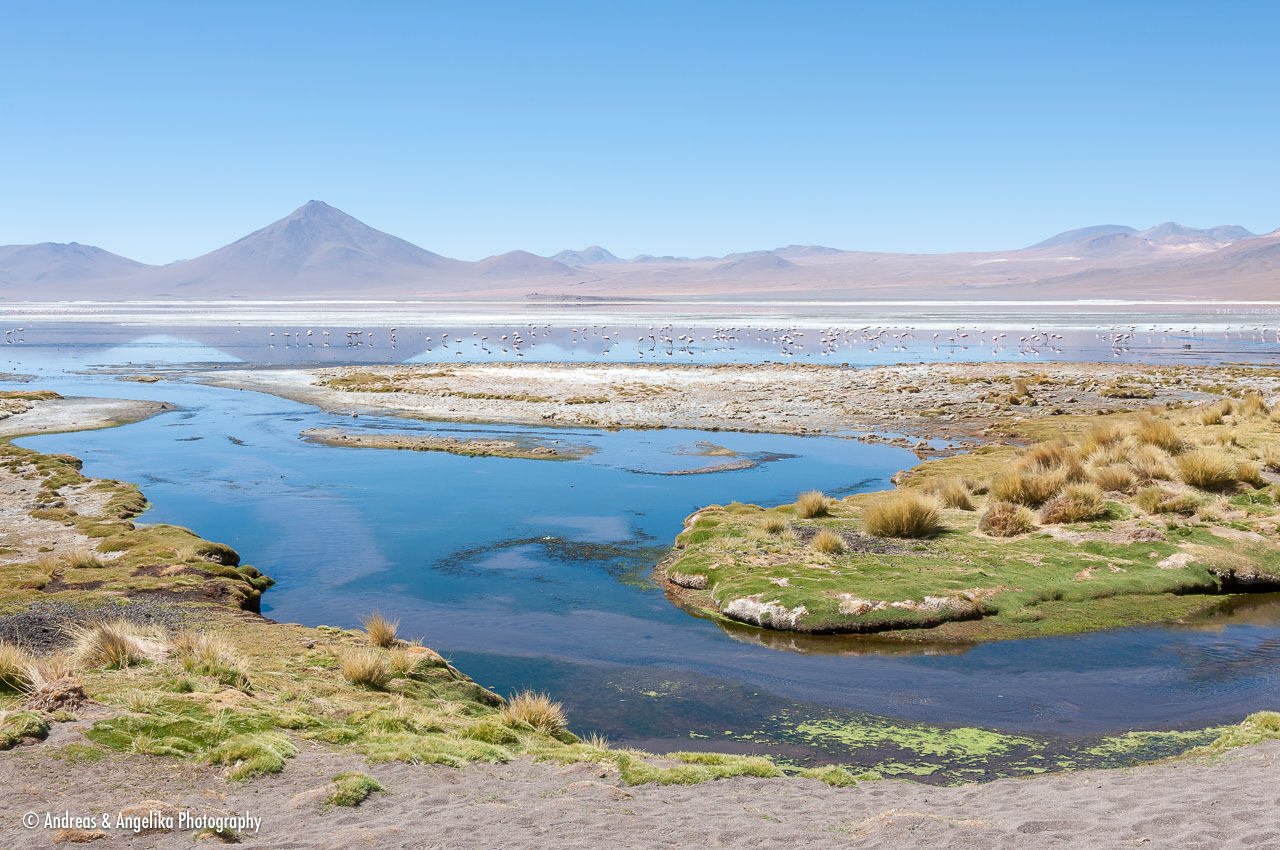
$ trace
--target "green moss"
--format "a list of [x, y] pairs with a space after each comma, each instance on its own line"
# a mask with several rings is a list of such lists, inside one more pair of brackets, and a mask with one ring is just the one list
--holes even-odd
[[45, 739], [50, 729], [50, 724], [47, 718], [41, 713], [32, 711], [17, 711], [3, 716], [0, 722], [0, 750], [7, 750], [16, 746], [26, 739]]

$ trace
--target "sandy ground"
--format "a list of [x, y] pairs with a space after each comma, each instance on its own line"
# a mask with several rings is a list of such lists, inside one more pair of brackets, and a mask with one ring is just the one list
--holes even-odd
[[137, 421], [173, 407], [167, 404], [156, 402], [84, 397], [72, 397], [30, 403], [31, 407], [26, 411], [14, 414], [0, 421], [0, 437], [104, 428]]
[[[429, 420], [604, 427], [679, 427], [802, 434], [878, 430], [908, 434], [878, 439], [914, 447], [921, 436], [952, 439], [957, 447], [971, 446], [970, 438], [987, 426], [1019, 417], [1140, 408], [1176, 400], [1210, 398], [1191, 383], [1174, 383], [1180, 369], [1116, 364], [1061, 363], [1032, 367], [1006, 363], [898, 365], [857, 370], [832, 366], [679, 366], [543, 364], [359, 367], [304, 369], [221, 370], [204, 379], [212, 384], [267, 392], [337, 412], [383, 411]], [[1223, 367], [1195, 370], [1197, 382], [1247, 386], [1274, 394], [1280, 379]], [[349, 391], [324, 387], [319, 382], [360, 373], [391, 376], [396, 392]], [[1007, 403], [1015, 378], [1027, 379], [1030, 393], [1014, 406]], [[1155, 393], [1151, 398], [1113, 398], [1117, 384]], [[1052, 382], [1035, 383], [1036, 376], [1051, 372]], [[582, 398], [607, 399], [583, 404]]]
[[[1178, 761], [1126, 770], [1089, 771], [944, 788], [895, 781], [865, 782], [851, 788], [831, 788], [815, 780], [737, 778], [688, 787], [623, 786], [615, 776], [594, 765], [557, 766], [522, 760], [504, 765], [475, 765], [464, 769], [400, 764], [366, 765], [360, 758], [310, 745], [279, 774], [246, 784], [227, 782], [214, 768], [152, 757], [119, 755], [73, 767], [49, 756], [58, 740], [0, 754], [0, 843], [9, 848], [51, 847], [54, 830], [21, 828], [19, 818], [28, 811], [90, 815], [132, 808], [262, 816], [260, 834], [242, 834], [242, 846], [281, 848], [658, 848], [662, 847], [859, 848], [1096, 848], [1147, 847], [1215, 850], [1280, 846], [1280, 741], [1237, 751], [1215, 762]], [[322, 808], [321, 798], [331, 778], [344, 770], [364, 770], [386, 787], [357, 808]], [[132, 835], [112, 829], [95, 847], [173, 848], [191, 846], [193, 830]], [[59, 727], [64, 743], [77, 734]]]

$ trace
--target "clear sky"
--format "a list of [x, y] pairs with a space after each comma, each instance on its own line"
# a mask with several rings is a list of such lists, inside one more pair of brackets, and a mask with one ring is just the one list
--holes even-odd
[[1062, 230], [1092, 224], [1241, 224], [1256, 232], [1280, 228], [1279, 3], [757, 2], [626, 3], [44, 2], [12, 1], [0, 14], [0, 244], [78, 240], [151, 263], [194, 256], [225, 244], [315, 198], [431, 250], [469, 260], [520, 247], [541, 254], [598, 243], [620, 254], [716, 254], [802, 242], [868, 250], [939, 251], [1020, 247]]

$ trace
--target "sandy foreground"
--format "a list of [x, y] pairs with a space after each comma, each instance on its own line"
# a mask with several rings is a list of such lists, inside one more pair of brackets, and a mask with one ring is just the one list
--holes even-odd
[[[17, 821], [27, 811], [91, 815], [129, 810], [253, 815], [263, 818], [259, 834], [240, 833], [241, 846], [281, 848], [657, 848], [661, 847], [860, 848], [1101, 848], [1144, 847], [1219, 850], [1280, 846], [1280, 740], [1230, 753], [1215, 762], [1178, 761], [1126, 770], [1089, 771], [944, 788], [897, 781], [864, 782], [852, 788], [833, 788], [815, 780], [734, 778], [690, 786], [625, 786], [598, 766], [579, 764], [562, 767], [522, 760], [504, 765], [474, 765], [463, 769], [399, 764], [367, 765], [360, 758], [307, 746], [282, 773], [245, 783], [229, 783], [213, 768], [167, 759], [122, 755], [72, 766], [27, 747], [0, 756], [0, 838], [6, 848], [51, 847], [58, 830], [24, 829]], [[322, 808], [319, 801], [331, 777], [345, 770], [364, 770], [386, 787], [356, 808]], [[139, 834], [110, 829], [61, 834], [63, 841], [105, 833], [93, 846], [139, 848], [191, 847], [194, 830]]]
[[[1134, 409], [1171, 402], [1210, 398], [1199, 386], [1241, 385], [1276, 392], [1280, 379], [1237, 367], [1198, 368], [1195, 381], [1179, 380], [1179, 368], [1100, 363], [1012, 364], [1007, 363], [927, 364], [851, 369], [834, 366], [751, 365], [729, 366], [530, 364], [421, 366], [369, 366], [314, 369], [221, 369], [203, 378], [213, 385], [270, 393], [339, 413], [387, 412], [424, 420], [595, 427], [668, 427], [803, 434], [883, 430], [895, 433], [875, 440], [914, 447], [921, 437], [948, 439], [958, 448], [973, 447], [972, 435], [1012, 418]], [[334, 388], [352, 380], [376, 387], [376, 391]], [[1010, 405], [1009, 395], [1023, 389], [1014, 380], [1025, 382], [1028, 393]]]
[[[734, 778], [687, 787], [625, 786], [615, 772], [591, 764], [555, 765], [522, 758], [505, 765], [477, 764], [461, 769], [395, 763], [371, 765], [358, 755], [305, 742], [283, 772], [246, 783], [229, 781], [221, 768], [169, 758], [109, 753], [98, 762], [72, 762], [64, 747], [85, 742], [81, 732], [96, 716], [89, 710], [77, 722], [56, 724], [48, 740], [0, 753], [0, 848], [50, 847], [56, 842], [88, 841], [102, 847], [161, 848], [193, 846], [194, 829], [136, 834], [114, 829], [63, 832], [21, 826], [23, 813], [113, 816], [121, 810], [253, 815], [263, 818], [261, 833], [240, 832], [241, 846], [283, 848], [372, 847], [376, 848], [813, 847], [936, 847], [959, 848], [1118, 847], [1239, 848], [1280, 846], [1280, 740], [1235, 751], [1213, 761], [1180, 760], [1124, 770], [1084, 771], [945, 788], [898, 781], [873, 781], [836, 789], [814, 780]], [[2, 434], [101, 426], [141, 418], [161, 407], [98, 399], [40, 402], [0, 424]], [[320, 800], [333, 775], [350, 770], [366, 771], [386, 787], [356, 808], [323, 808]], [[56, 522], [15, 530], [19, 549], [48, 544], [61, 551], [85, 543]], [[305, 373], [247, 373], [293, 382], [302, 395], [311, 377]], [[0, 491], [0, 507], [31, 500], [17, 484]], [[17, 521], [6, 512], [0, 522]]]

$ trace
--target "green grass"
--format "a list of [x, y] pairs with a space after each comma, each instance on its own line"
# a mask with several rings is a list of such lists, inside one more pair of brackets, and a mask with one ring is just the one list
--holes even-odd
[[323, 801], [323, 806], [328, 807], [337, 806], [355, 808], [376, 792], [386, 791], [384, 787], [369, 775], [361, 772], [344, 772], [334, 777], [330, 788]]

